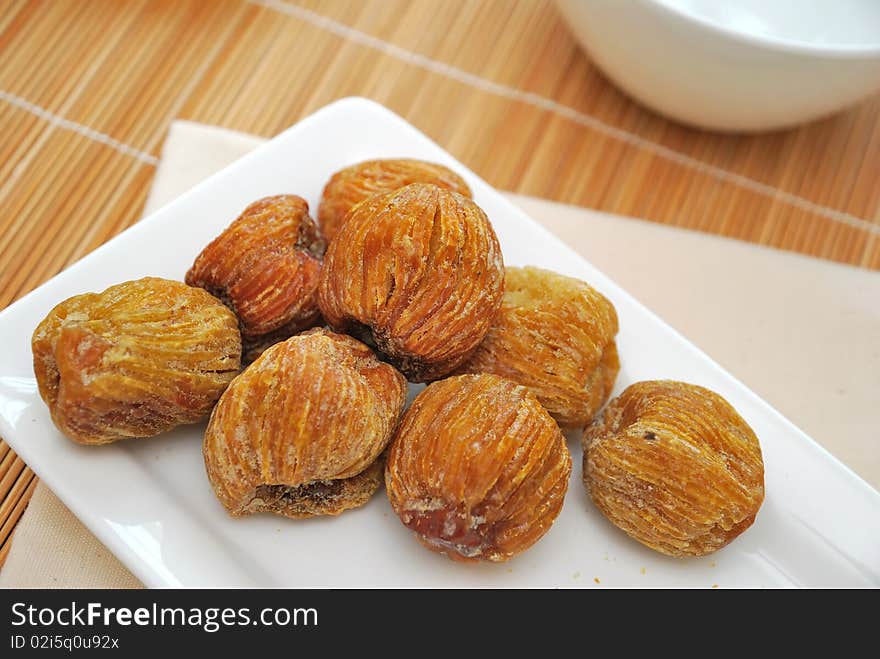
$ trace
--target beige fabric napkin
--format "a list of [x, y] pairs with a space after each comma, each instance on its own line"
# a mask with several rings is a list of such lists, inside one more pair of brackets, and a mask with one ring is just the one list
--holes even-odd
[[[876, 422], [876, 406], [880, 393], [880, 275], [743, 243], [511, 194], [510, 198], [674, 326], [876, 487], [880, 486], [880, 434]], [[139, 583], [41, 482], [18, 528], [5, 566], [0, 571], [0, 587], [137, 587]], [[149, 213], [261, 143], [258, 138], [179, 120], [171, 126], [145, 213]]]

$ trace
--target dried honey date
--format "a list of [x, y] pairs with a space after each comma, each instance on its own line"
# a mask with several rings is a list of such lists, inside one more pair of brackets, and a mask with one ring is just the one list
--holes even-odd
[[529, 387], [554, 418], [564, 427], [582, 427], [589, 422], [611, 393], [620, 366], [614, 338], [619, 327], [614, 306], [602, 295], [582, 281], [533, 267], [519, 268], [507, 267], [504, 299], [501, 310], [483, 342], [458, 372], [487, 372], [502, 376]]
[[308, 203], [296, 195], [279, 195], [261, 199], [249, 205], [239, 217], [201, 252], [186, 275], [186, 283], [205, 289], [226, 303], [238, 317], [247, 361], [252, 361], [265, 347], [319, 323], [320, 317], [316, 299], [316, 291], [325, 244], [313, 219], [308, 215]]
[[311, 330], [270, 347], [231, 384], [213, 411], [204, 439], [203, 450], [208, 477], [221, 504], [234, 516], [267, 511], [295, 518], [326, 514], [334, 515], [364, 504], [382, 483], [382, 466], [379, 458], [389, 441], [405, 402], [406, 380], [390, 365], [380, 362], [369, 348], [350, 337], [323, 330]]
[[561, 510], [571, 471], [571, 459], [558, 426], [527, 388], [491, 374], [455, 376], [432, 384], [420, 393], [407, 411], [391, 445], [386, 468], [386, 486], [391, 505], [404, 524], [413, 531], [425, 546], [457, 560], [504, 561], [534, 545], [549, 529]]
[[204, 291], [179, 282], [155, 278], [146, 278], [110, 287], [102, 293], [89, 293], [72, 297], [56, 306], [35, 330], [32, 340], [35, 373], [41, 396], [46, 403], [58, 428], [68, 437], [82, 444], [104, 444], [128, 437], [147, 437], [205, 417], [240, 368], [241, 340], [235, 317], [223, 304]]
[[328, 248], [320, 281], [318, 300], [324, 318], [334, 329], [358, 336], [378, 349], [411, 380], [423, 382], [444, 376], [465, 360], [485, 336], [500, 307], [503, 294], [503, 264], [499, 242], [485, 213], [467, 197], [429, 184], [413, 184], [390, 193], [374, 195], [356, 207]]
[[672, 381], [647, 381], [633, 384], [607, 406], [602, 415], [584, 434], [584, 482], [594, 502], [610, 521], [640, 542], [660, 552], [673, 556], [700, 556], [723, 548], [753, 523], [764, 498], [764, 471], [760, 445], [753, 431], [734, 409], [721, 396], [703, 387]]

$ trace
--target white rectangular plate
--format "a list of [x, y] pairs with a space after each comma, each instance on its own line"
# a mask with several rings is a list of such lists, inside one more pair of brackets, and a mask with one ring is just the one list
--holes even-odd
[[[0, 314], [0, 433], [73, 512], [148, 586], [275, 585], [313, 587], [376, 586], [472, 587], [678, 586], [877, 586], [880, 582], [880, 495], [619, 287], [405, 121], [369, 100], [345, 99], [324, 108], [112, 240]], [[30, 337], [35, 326], [54, 305], [70, 296], [150, 274], [180, 280], [196, 255], [252, 201], [267, 194], [302, 194], [316, 210], [323, 185], [334, 171], [360, 160], [381, 157], [412, 157], [444, 163], [464, 176], [498, 232], [507, 265], [535, 264], [586, 280], [614, 301], [619, 314], [622, 367], [614, 395], [636, 380], [668, 378], [697, 383], [719, 392], [736, 407], [761, 439], [766, 468], [766, 500], [753, 527], [722, 551], [701, 559], [676, 560], [651, 552], [612, 526], [591, 504], [580, 481], [581, 448], [574, 437], [569, 442], [576, 466], [562, 513], [550, 532], [528, 552], [503, 565], [462, 565], [425, 550], [396, 518], [382, 492], [363, 508], [334, 517], [295, 521], [266, 514], [238, 520], [228, 517], [213, 495], [206, 478], [200, 448], [204, 425], [189, 426], [157, 438], [127, 441], [104, 447], [82, 447], [66, 439], [55, 429], [37, 391], [31, 364]]]

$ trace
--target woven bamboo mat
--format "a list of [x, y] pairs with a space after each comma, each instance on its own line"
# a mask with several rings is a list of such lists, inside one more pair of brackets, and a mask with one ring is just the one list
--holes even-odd
[[[880, 96], [843, 114], [794, 130], [759, 136], [723, 136], [681, 127], [647, 112], [609, 85], [580, 51], [548, 0], [306, 0], [297, 2], [225, 0], [0, 0], [0, 305], [2, 309], [138, 219], [170, 120], [183, 117], [269, 137], [336, 98], [352, 95], [372, 97], [411, 121], [496, 187], [786, 249], [873, 269], [880, 269]], [[0, 565], [8, 551], [10, 535], [37, 482], [31, 470], [0, 440]]]

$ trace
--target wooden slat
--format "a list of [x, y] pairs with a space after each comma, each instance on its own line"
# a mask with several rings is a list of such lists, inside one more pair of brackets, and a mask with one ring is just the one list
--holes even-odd
[[28, 504], [39, 481], [29, 468], [25, 468], [16, 481], [14, 486], [0, 504], [0, 555], [0, 568], [4, 563], [10, 547], [15, 527]]
[[[609, 84], [578, 47], [550, 0], [303, 0], [296, 2], [169, 0], [0, 0], [0, 305], [1, 309], [138, 219], [169, 122], [178, 117], [271, 136], [321, 106], [345, 95], [367, 95], [409, 119], [496, 187], [749, 241], [873, 269], [880, 268], [880, 95], [841, 114], [797, 129], [756, 136], [718, 135], [677, 125], [645, 110]], [[25, 499], [8, 500], [11, 492], [25, 493], [34, 486], [19, 483], [24, 471], [0, 442], [0, 458], [15, 477], [2, 504], [1, 528]]]
[[2, 566], [9, 548], [11, 535], [13, 530], [30, 499], [37, 482], [35, 475], [5, 443], [0, 439], [0, 455], [2, 459], [0, 463], [0, 568]]

